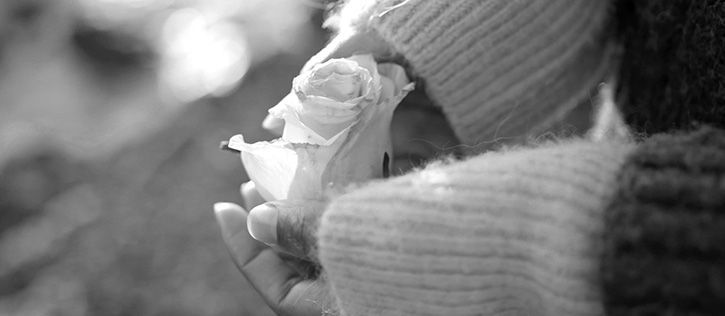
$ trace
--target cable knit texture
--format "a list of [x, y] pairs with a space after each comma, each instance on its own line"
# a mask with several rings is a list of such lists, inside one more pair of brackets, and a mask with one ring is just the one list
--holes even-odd
[[466, 144], [476, 144], [504, 137], [521, 137], [539, 132], [561, 118], [582, 101], [588, 101], [590, 94], [609, 72], [612, 48], [608, 43], [604, 29], [609, 9], [609, 1], [591, 0], [498, 1], [488, 0], [424, 0], [384, 1], [352, 0], [342, 12], [342, 22], [355, 27], [368, 27], [374, 29], [405, 57], [415, 75], [422, 80], [430, 97], [442, 107], [458, 136]]
[[432, 165], [421, 171], [382, 182], [376, 182], [335, 199], [322, 218], [319, 233], [319, 256], [343, 315], [494, 315], [517, 314], [554, 315], [600, 315], [603, 311], [598, 281], [603, 211], [615, 189], [616, 174], [632, 146], [612, 143], [597, 144], [576, 142], [487, 154], [456, 163]]
[[607, 212], [605, 234], [607, 241], [602, 263], [606, 307], [610, 315], [722, 315], [725, 311], [725, 131], [705, 128], [694, 133], [676, 136], [662, 135], [649, 139], [636, 150], [623, 168], [614, 202]]

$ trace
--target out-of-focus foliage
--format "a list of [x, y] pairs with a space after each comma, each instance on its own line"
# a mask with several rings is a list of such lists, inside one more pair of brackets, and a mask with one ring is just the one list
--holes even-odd
[[144, 42], [160, 55], [160, 85], [172, 97], [187, 101], [208, 95], [220, 95], [229, 91], [245, 74], [250, 63], [261, 60], [281, 50], [293, 50], [298, 38], [289, 36], [307, 21], [305, 11], [309, 9], [302, 0], [289, 0], [266, 1], [260, 0], [231, 1], [227, 0], [165, 0], [161, 1], [145, 0], [76, 0], [80, 5], [82, 15], [90, 27], [103, 30], [110, 28], [129, 34], [135, 34], [139, 41]]
[[211, 212], [211, 203], [221, 200], [239, 201], [238, 185], [245, 179], [238, 157], [217, 150], [218, 142], [240, 132], [256, 140], [270, 137], [259, 126], [267, 109], [288, 92], [290, 81], [307, 58], [322, 45], [323, 37], [318, 28], [320, 12], [299, 0], [8, 0], [0, 2], [0, 315], [268, 315], [268, 311], [234, 267], [225, 250]]

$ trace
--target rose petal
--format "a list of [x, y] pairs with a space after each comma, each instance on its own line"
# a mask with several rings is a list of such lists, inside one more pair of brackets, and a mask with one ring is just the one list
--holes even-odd
[[287, 199], [321, 199], [324, 191], [321, 175], [339, 146], [320, 146], [305, 144], [292, 144], [282, 140], [277, 140], [270, 142], [259, 142], [251, 144], [246, 143], [242, 135], [235, 135], [229, 141], [229, 147], [240, 151], [241, 159], [249, 177], [255, 184], [261, 196], [267, 201]]
[[363, 54], [359, 55], [354, 55], [347, 59], [348, 60], [356, 62], [359, 66], [366, 69], [370, 74], [374, 74], [379, 71], [378, 66], [371, 54]]
[[372, 77], [373, 73], [366, 68], [362, 68], [361, 72], [361, 67], [357, 62], [344, 59], [331, 59], [324, 63], [316, 65], [308, 72], [302, 73], [293, 79], [293, 90], [304, 95], [318, 95], [323, 96], [325, 93], [320, 94], [320, 91], [315, 91], [312, 83], [326, 79], [334, 74], [343, 75], [357, 75], [362, 78], [367, 77]]
[[334, 73], [324, 79], [311, 83], [316, 95], [325, 96], [337, 101], [342, 102], [355, 98], [360, 97], [363, 90], [362, 88], [363, 82], [360, 74], [342, 74]]
[[414, 84], [410, 82], [403, 67], [396, 64], [390, 63], [384, 63], [378, 65], [378, 71], [380, 75], [388, 78], [392, 80], [395, 85], [395, 89], [397, 90], [409, 92], [413, 90]]
[[348, 113], [344, 113], [344, 109], [339, 109], [340, 117], [330, 116], [325, 114], [309, 113], [304, 113], [313, 118], [319, 118], [323, 121], [309, 120], [304, 121], [300, 118], [302, 105], [294, 93], [290, 93], [277, 105], [269, 110], [270, 114], [285, 121], [282, 138], [286, 141], [292, 143], [304, 143], [328, 146], [336, 140], [345, 134], [356, 118], [358, 112], [352, 110]]
[[387, 77], [381, 76], [381, 85], [380, 102], [384, 104], [389, 103], [388, 100], [392, 99], [395, 95], [398, 90], [400, 89], [396, 89], [395, 82], [394, 84], [393, 80]]
[[251, 144], [246, 143], [242, 135], [236, 135], [229, 140], [229, 147], [241, 151], [240, 155], [244, 166], [250, 179], [255, 183], [257, 189], [262, 197], [267, 200], [271, 200], [287, 195], [298, 166], [298, 160], [293, 150], [287, 147], [274, 142], [262, 142]]

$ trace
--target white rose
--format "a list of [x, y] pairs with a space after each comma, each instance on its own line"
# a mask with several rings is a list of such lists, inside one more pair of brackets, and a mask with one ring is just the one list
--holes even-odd
[[381, 77], [377, 69], [377, 65], [371, 55], [357, 55], [346, 59], [333, 59], [317, 65], [307, 72], [301, 74], [293, 80], [292, 92], [277, 105], [269, 110], [272, 115], [285, 120], [285, 127], [282, 138], [290, 142], [299, 143], [307, 143], [323, 145], [332, 143], [336, 138], [341, 136], [356, 120], [361, 111], [371, 104], [377, 103], [382, 91]]
[[390, 139], [390, 124], [394, 110], [406, 94], [413, 88], [402, 67], [394, 64], [377, 64], [371, 55], [358, 55], [343, 59], [333, 59], [318, 65], [294, 78], [292, 92], [268, 112], [274, 116], [285, 120], [282, 138], [270, 142], [246, 143], [241, 134], [230, 138], [229, 147], [240, 151], [246, 171], [260, 193], [267, 200], [294, 199], [322, 199], [326, 189], [383, 176], [385, 154], [392, 158]]

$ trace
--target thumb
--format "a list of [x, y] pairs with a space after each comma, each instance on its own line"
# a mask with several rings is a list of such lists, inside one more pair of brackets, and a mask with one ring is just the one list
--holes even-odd
[[299, 258], [317, 262], [316, 255], [317, 246], [316, 234], [319, 221], [325, 205], [322, 201], [306, 200], [283, 200], [263, 204], [251, 209], [247, 223], [250, 234], [256, 239]]

